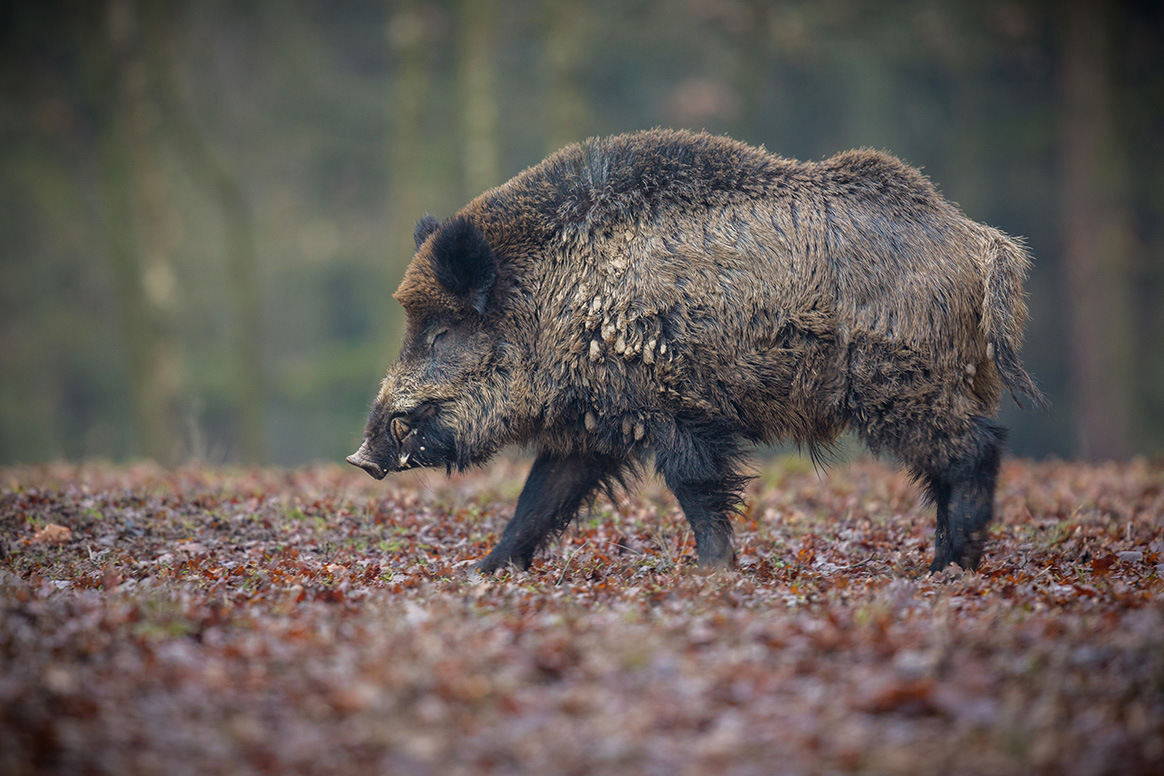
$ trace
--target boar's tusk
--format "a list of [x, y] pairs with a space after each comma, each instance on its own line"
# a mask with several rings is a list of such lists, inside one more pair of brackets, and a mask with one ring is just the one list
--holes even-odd
[[398, 442], [403, 442], [408, 435], [411, 429], [408, 423], [398, 416], [391, 421], [391, 428], [394, 436]]
[[410, 452], [403, 452], [399, 457], [399, 465], [401, 469], [405, 469], [408, 465], [410, 457]]

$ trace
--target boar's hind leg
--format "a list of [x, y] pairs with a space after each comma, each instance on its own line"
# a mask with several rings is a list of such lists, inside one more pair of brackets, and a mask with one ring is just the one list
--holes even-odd
[[528, 568], [536, 551], [551, 537], [563, 531], [570, 523], [579, 509], [593, 494], [598, 487], [619, 480], [623, 467], [618, 460], [591, 455], [555, 456], [542, 454], [535, 460], [517, 503], [514, 516], [506, 527], [498, 544], [476, 567], [483, 572], [491, 572], [511, 562], [523, 569]]
[[936, 505], [937, 519], [934, 562], [929, 569], [933, 572], [940, 571], [953, 562], [965, 569], [976, 569], [982, 556], [987, 527], [993, 516], [994, 493], [1006, 431], [1004, 427], [987, 418], [974, 417], [970, 430], [958, 442], [946, 469], [924, 477], [930, 497]]

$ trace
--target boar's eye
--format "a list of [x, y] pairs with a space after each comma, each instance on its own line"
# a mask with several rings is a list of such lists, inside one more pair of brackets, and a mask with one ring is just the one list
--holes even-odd
[[433, 330], [428, 336], [428, 343], [430, 348], [435, 348], [438, 342], [444, 338], [449, 333], [449, 329], [446, 327], [440, 327]]

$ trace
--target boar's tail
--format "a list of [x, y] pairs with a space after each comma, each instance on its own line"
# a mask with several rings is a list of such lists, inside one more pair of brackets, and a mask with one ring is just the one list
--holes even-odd
[[990, 230], [983, 259], [985, 294], [981, 324], [984, 334], [993, 351], [994, 360], [999, 373], [1017, 404], [1023, 406], [1018, 394], [1026, 395], [1035, 407], [1045, 407], [1048, 401], [1023, 367], [1018, 357], [1027, 310], [1022, 287], [1032, 260], [1021, 244], [998, 231]]

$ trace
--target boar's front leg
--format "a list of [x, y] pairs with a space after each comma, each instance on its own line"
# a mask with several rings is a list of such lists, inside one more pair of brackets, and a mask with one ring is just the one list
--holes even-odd
[[736, 558], [731, 539], [732, 533], [730, 518], [741, 504], [741, 492], [748, 479], [735, 473], [735, 464], [739, 454], [733, 435], [717, 429], [699, 429], [696, 434], [680, 426], [666, 446], [656, 452], [656, 466], [679, 503], [695, 537], [699, 567], [706, 569], [726, 569], [734, 566]]
[[574, 518], [577, 512], [599, 486], [618, 479], [623, 464], [614, 459], [588, 454], [557, 456], [543, 453], [535, 460], [517, 503], [514, 516], [506, 527], [498, 544], [476, 567], [483, 572], [491, 572], [511, 562], [522, 569], [528, 569], [535, 553], [548, 539], [564, 530]]
[[731, 487], [717, 481], [700, 482], [668, 483], [680, 505], [695, 537], [699, 567], [707, 569], [726, 569], [734, 566], [736, 558], [731, 539], [732, 535], [730, 515], [738, 506], [738, 499]]

